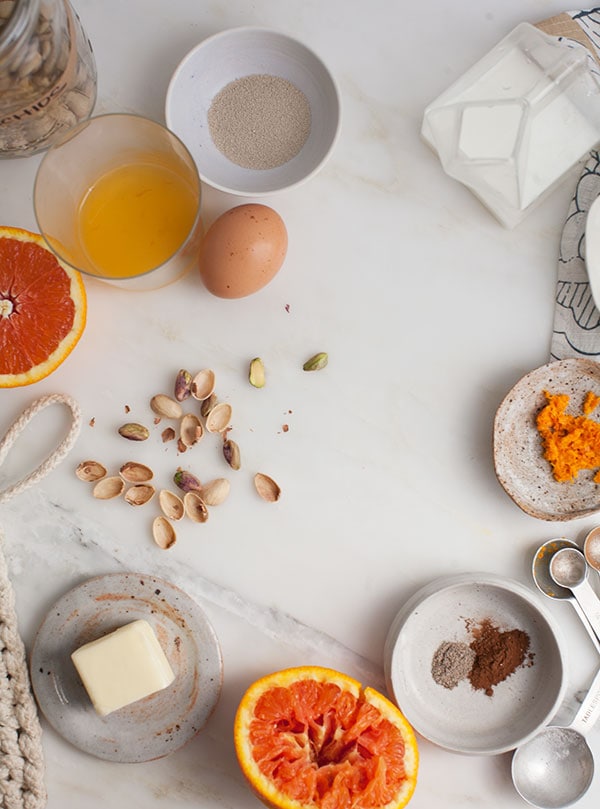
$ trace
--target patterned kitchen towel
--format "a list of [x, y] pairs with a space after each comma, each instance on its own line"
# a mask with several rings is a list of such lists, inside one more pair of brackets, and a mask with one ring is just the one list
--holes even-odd
[[600, 153], [593, 151], [586, 162], [572, 198], [560, 242], [554, 321], [551, 345], [551, 360], [579, 357], [600, 360], [600, 314], [593, 301], [585, 263], [585, 229], [588, 211], [592, 203], [600, 193]]
[[[585, 263], [585, 230], [587, 214], [592, 203], [600, 193], [600, 153], [594, 149], [589, 155], [577, 184], [568, 212], [560, 243], [554, 320], [550, 360], [578, 357], [583, 357], [600, 360], [600, 314], [593, 301]], [[600, 67], [600, 7], [588, 10], [565, 12], [537, 24], [537, 27], [549, 34], [585, 45], [594, 59], [596, 68]]]

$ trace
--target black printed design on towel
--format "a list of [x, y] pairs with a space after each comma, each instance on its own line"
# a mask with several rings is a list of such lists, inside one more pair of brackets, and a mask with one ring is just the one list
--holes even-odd
[[560, 243], [554, 324], [551, 347], [551, 361], [577, 356], [600, 359], [600, 313], [593, 302], [585, 262], [585, 230], [587, 214], [592, 203], [600, 193], [600, 153], [592, 150], [579, 178], [563, 230]]
[[569, 16], [574, 20], [576, 20], [595, 47], [600, 49], [600, 7], [596, 7], [589, 10], [585, 10], [577, 12], [570, 12]]

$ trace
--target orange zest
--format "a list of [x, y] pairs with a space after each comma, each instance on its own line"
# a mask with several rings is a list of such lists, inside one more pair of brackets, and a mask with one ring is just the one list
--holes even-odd
[[86, 323], [86, 293], [80, 273], [59, 261], [49, 249], [41, 235], [17, 228], [0, 227], [0, 389], [31, 384], [46, 377], [65, 360], [80, 338]]
[[418, 751], [414, 732], [399, 709], [381, 694], [344, 674], [325, 668], [308, 666], [283, 670], [264, 677], [249, 687], [240, 703], [235, 719], [234, 738], [238, 760], [245, 776], [260, 799], [269, 806], [279, 809], [303, 809], [308, 806], [323, 809], [399, 809], [407, 804], [415, 790], [418, 767]]
[[[538, 431], [542, 439], [544, 458], [550, 463], [555, 480], [559, 482], [569, 482], [574, 480], [581, 471], [598, 469], [600, 465], [600, 424], [589, 417], [600, 403], [600, 397], [591, 391], [587, 393], [582, 406], [582, 415], [572, 415], [566, 412], [570, 397], [564, 393], [554, 394], [544, 390], [547, 403], [537, 416], [536, 423]], [[596, 471], [593, 481], [600, 484], [600, 471]]]

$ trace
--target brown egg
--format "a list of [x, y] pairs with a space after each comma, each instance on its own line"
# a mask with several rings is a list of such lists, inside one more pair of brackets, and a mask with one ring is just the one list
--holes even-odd
[[207, 289], [216, 296], [224, 298], [240, 298], [254, 293], [271, 281], [281, 267], [286, 255], [288, 240], [286, 227], [278, 213], [268, 206], [253, 203], [240, 205], [225, 212], [215, 220], [206, 233], [200, 260], [200, 274]]

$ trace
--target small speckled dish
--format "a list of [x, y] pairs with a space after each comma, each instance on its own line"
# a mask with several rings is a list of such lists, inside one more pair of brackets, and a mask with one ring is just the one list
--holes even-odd
[[[195, 736], [203, 727], [217, 704], [222, 684], [222, 662], [220, 649], [215, 633], [200, 607], [183, 591], [163, 579], [134, 573], [103, 575], [89, 580], [67, 593], [54, 604], [39, 629], [34, 642], [30, 660], [32, 686], [41, 711], [57, 732], [78, 748], [101, 759], [119, 762], [142, 762], [162, 757], [173, 752]], [[167, 688], [103, 717], [97, 715], [69, 656], [76, 648], [136, 619], [145, 619], [151, 624], [175, 674], [175, 681]]]
[[[296, 186], [316, 174], [327, 160], [337, 140], [340, 127], [340, 97], [336, 82], [319, 57], [302, 43], [280, 32], [263, 28], [248, 26], [225, 30], [202, 41], [185, 56], [171, 78], [166, 97], [166, 121], [168, 126], [185, 144], [194, 158], [202, 180], [215, 188], [235, 195], [259, 197]], [[216, 95], [231, 82], [251, 75], [272, 75], [288, 81], [304, 94], [309, 104], [311, 121], [310, 132], [301, 150], [292, 158], [278, 167], [265, 169], [244, 168], [231, 161], [215, 146], [209, 130], [208, 111]]]
[[543, 456], [541, 439], [536, 426], [536, 415], [546, 403], [544, 390], [554, 393], [567, 393], [570, 398], [568, 411], [580, 415], [586, 393], [591, 390], [600, 395], [600, 364], [592, 360], [572, 358], [546, 364], [522, 377], [506, 396], [497, 411], [494, 424], [494, 461], [497, 478], [507, 493], [520, 508], [531, 516], [548, 521], [565, 521], [590, 515], [600, 510], [600, 485], [593, 482], [593, 472], [581, 472], [574, 482], [560, 483], [554, 479], [550, 465]]
[[[478, 755], [498, 754], [512, 750], [529, 739], [553, 717], [561, 703], [566, 685], [561, 638], [552, 620], [526, 587], [517, 582], [486, 573], [467, 573], [434, 580], [409, 598], [392, 623], [385, 643], [384, 662], [388, 692], [417, 732], [437, 745], [459, 753]], [[521, 629], [529, 635], [533, 665], [522, 666], [494, 688], [492, 696], [473, 688], [468, 679], [463, 679], [452, 689], [436, 683], [432, 673], [432, 660], [437, 649], [445, 641], [470, 643], [473, 637], [468, 628], [489, 618], [501, 630]]]

